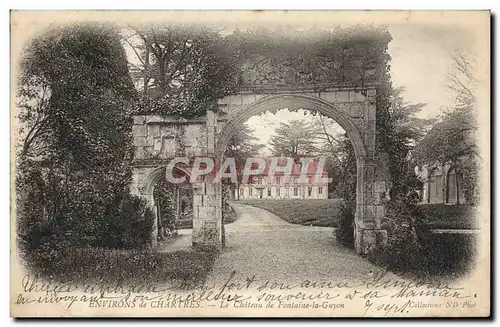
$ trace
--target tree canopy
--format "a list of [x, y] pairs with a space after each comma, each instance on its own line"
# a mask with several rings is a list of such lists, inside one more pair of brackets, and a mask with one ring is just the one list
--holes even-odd
[[193, 24], [174, 25], [162, 24], [143, 26], [132, 26], [123, 32], [124, 36], [123, 40], [125, 44], [131, 48], [135, 55], [135, 63], [131, 63], [131, 73], [141, 93], [141, 97], [136, 110], [141, 113], [169, 114], [188, 118], [203, 114], [208, 110], [217, 110], [217, 100], [230, 92], [234, 84], [234, 70], [231, 52], [222, 36], [214, 26], [200, 26]]
[[276, 129], [269, 142], [272, 154], [276, 156], [301, 157], [317, 155], [319, 151], [316, 145], [316, 132], [314, 127], [311, 123], [300, 120], [293, 120], [287, 123], [281, 122], [280, 124]]
[[476, 118], [476, 102], [475, 95], [476, 81], [473, 75], [474, 67], [474, 57], [464, 52], [455, 51], [451, 55], [453, 65], [448, 77], [450, 89], [455, 97], [455, 102], [452, 108], [448, 108], [440, 120], [416, 148], [413, 158], [415, 162], [421, 165], [435, 166], [448, 164], [463, 176], [463, 184], [464, 194], [468, 203], [473, 205], [478, 203], [478, 175], [480, 155], [477, 142], [475, 138], [475, 134], [479, 127]]
[[98, 25], [78, 25], [70, 27], [60, 28], [32, 40], [26, 47], [21, 62], [18, 92], [18, 102], [21, 112], [19, 116], [20, 121], [27, 129], [20, 154], [24, 156], [29, 154], [40, 155], [54, 160], [71, 161], [76, 165], [89, 168], [107, 165], [114, 160], [123, 160], [128, 146], [130, 130], [130, 108], [135, 92], [128, 71], [125, 53], [120, 43], [117, 30], [106, 26]]
[[[131, 145], [131, 124], [130, 109], [136, 95], [128, 71], [126, 58], [117, 28], [98, 24], [79, 24], [59, 27], [31, 40], [26, 46], [21, 59], [17, 95], [20, 125], [24, 128], [18, 153], [16, 182], [19, 204], [19, 224], [26, 241], [33, 246], [37, 242], [51, 246], [65, 246], [66, 242], [83, 245], [96, 244], [103, 240], [102, 236], [110, 225], [106, 219], [115, 215], [127, 193], [131, 170], [127, 161]], [[57, 239], [54, 243], [45, 238]]]
[[474, 138], [474, 134], [478, 127], [475, 117], [475, 92], [474, 90], [476, 82], [472, 74], [474, 66], [473, 58], [465, 53], [456, 51], [452, 54], [453, 68], [448, 77], [449, 83], [448, 87], [450, 88], [455, 97], [455, 103], [453, 107], [448, 109], [440, 120], [418, 146], [415, 152], [414, 158], [420, 164], [432, 164], [436, 163], [443, 164], [449, 163], [456, 164], [463, 159], [469, 160], [479, 155], [477, 145]]

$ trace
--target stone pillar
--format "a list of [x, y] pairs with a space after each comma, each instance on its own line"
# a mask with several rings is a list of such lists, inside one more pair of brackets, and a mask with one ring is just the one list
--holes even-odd
[[[221, 189], [221, 184], [212, 182], [216, 173], [204, 176], [193, 184], [193, 231], [192, 240], [194, 248], [200, 250], [219, 250], [222, 245], [221, 214], [222, 196]], [[207, 155], [214, 158], [215, 146], [216, 122], [217, 118], [215, 112], [207, 111], [206, 120]]]
[[376, 118], [376, 113], [375, 90], [368, 90], [365, 106], [364, 120], [362, 132], [363, 140], [366, 151], [366, 158], [359, 158], [358, 168], [357, 204], [356, 208], [355, 229], [355, 248], [358, 253], [363, 254], [369, 253], [379, 246], [384, 246], [387, 242], [387, 231], [382, 228], [382, 221], [385, 215], [385, 208], [383, 202], [386, 191], [386, 180], [388, 175], [381, 155], [377, 153]]
[[218, 189], [220, 184], [216, 184], [209, 180], [204, 180], [204, 181], [193, 184], [193, 233], [192, 237], [193, 247], [200, 250], [211, 249], [220, 249], [222, 240], [221, 235], [221, 211], [218, 203], [222, 197]]
[[358, 195], [356, 211], [355, 238], [355, 248], [358, 253], [362, 254], [366, 254], [372, 251], [377, 247], [385, 245], [387, 241], [387, 231], [382, 228], [382, 221], [385, 215], [385, 208], [383, 202], [383, 198], [386, 191], [385, 181], [378, 179], [377, 166], [374, 161], [365, 161], [363, 164], [361, 182], [359, 179], [360, 177], [358, 173], [358, 183], [361, 183], [362, 191]]

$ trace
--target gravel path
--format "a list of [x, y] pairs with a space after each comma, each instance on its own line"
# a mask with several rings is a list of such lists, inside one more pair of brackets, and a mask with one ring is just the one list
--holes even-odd
[[216, 261], [208, 280], [212, 282], [219, 282], [226, 279], [235, 270], [237, 280], [253, 276], [290, 283], [297, 283], [305, 280], [326, 281], [350, 281], [365, 280], [373, 276], [380, 269], [358, 255], [354, 251], [341, 246], [335, 243], [332, 227], [313, 227], [297, 225], [288, 223], [272, 213], [262, 209], [240, 204], [232, 204], [238, 215], [238, 219], [233, 223], [226, 226], [226, 241], [227, 247]]

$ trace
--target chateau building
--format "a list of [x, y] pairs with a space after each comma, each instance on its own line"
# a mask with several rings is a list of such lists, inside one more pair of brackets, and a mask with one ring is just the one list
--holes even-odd
[[328, 176], [326, 170], [318, 166], [318, 160], [314, 160], [309, 163], [307, 171], [302, 177], [300, 176], [302, 168], [300, 162], [294, 162], [290, 173], [287, 177], [283, 172], [277, 172], [273, 175], [269, 177], [268, 168], [270, 165], [270, 160], [266, 158], [266, 168], [261, 174], [250, 176], [248, 184], [240, 184], [236, 189], [235, 199], [324, 199], [328, 198], [328, 184], [327, 180]]

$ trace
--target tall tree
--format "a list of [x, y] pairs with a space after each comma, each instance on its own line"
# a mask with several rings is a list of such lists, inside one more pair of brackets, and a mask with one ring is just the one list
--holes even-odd
[[135, 63], [131, 64], [132, 75], [141, 91], [142, 95], [138, 110], [143, 112], [178, 115], [187, 118], [203, 114], [208, 110], [217, 110], [217, 100], [230, 92], [235, 82], [233, 54], [221, 36], [220, 31], [214, 27], [189, 24], [165, 25], [132, 26], [125, 31], [123, 41], [136, 55]]
[[238, 130], [231, 138], [229, 141], [225, 154], [227, 157], [231, 157], [245, 159], [248, 157], [257, 156], [259, 152], [265, 145], [258, 143], [259, 139], [253, 135], [254, 132], [248, 125], [244, 124]]
[[311, 123], [300, 120], [293, 120], [287, 123], [281, 122], [279, 126], [275, 131], [275, 133], [271, 138], [269, 142], [272, 154], [278, 156], [283, 155], [289, 157], [302, 157], [306, 156], [317, 155], [319, 151], [316, 140], [316, 131]]
[[[245, 163], [247, 158], [260, 156], [259, 155], [260, 150], [266, 145], [258, 143], [259, 139], [253, 135], [254, 132], [248, 125], [244, 124], [231, 138], [225, 153], [225, 158], [234, 158], [236, 166], [238, 181], [240, 181], [242, 176]], [[228, 181], [229, 185], [229, 192], [233, 195], [237, 185]]]
[[53, 228], [53, 235], [66, 235], [70, 241], [88, 243], [95, 239], [98, 220], [113, 211], [125, 195], [130, 176], [130, 171], [125, 161], [129, 153], [131, 136], [130, 104], [135, 95], [133, 86], [128, 73], [126, 57], [117, 30], [111, 27], [95, 24], [80, 24], [54, 29], [32, 40], [25, 48], [20, 65], [20, 75], [18, 87], [19, 118], [20, 124], [25, 130], [18, 153], [18, 166], [16, 182], [21, 201], [25, 200], [24, 194], [32, 187], [41, 187], [43, 196], [37, 200], [34, 196], [20, 206], [30, 212], [24, 216], [41, 223], [59, 225], [59, 230]]
[[452, 69], [448, 76], [449, 82], [448, 86], [452, 91], [455, 97], [455, 104], [445, 112], [442, 118], [422, 141], [416, 149], [414, 157], [416, 162], [423, 165], [428, 164], [449, 164], [463, 175], [464, 183], [464, 192], [468, 203], [473, 204], [478, 203], [477, 184], [478, 162], [480, 155], [475, 137], [475, 133], [479, 127], [475, 117], [475, 90], [477, 82], [473, 76], [474, 66], [474, 58], [469, 54], [463, 52], [455, 51], [451, 56], [453, 63]]
[[331, 181], [328, 185], [329, 194], [334, 194], [335, 196], [342, 197], [342, 191], [339, 186], [341, 186], [343, 177], [345, 171], [342, 159], [344, 158], [347, 148], [348, 140], [344, 130], [332, 119], [317, 113], [312, 123], [315, 128], [316, 132], [317, 145], [321, 156], [326, 159], [326, 166], [325, 168]]
[[377, 113], [379, 117], [377, 121], [380, 138], [379, 146], [383, 152], [387, 155], [386, 161], [391, 179], [392, 186], [390, 190], [390, 196], [395, 200], [402, 198], [419, 187], [419, 183], [414, 173], [412, 168], [408, 166], [408, 156], [410, 152], [423, 137], [430, 128], [434, 120], [430, 119], [420, 118], [417, 115], [425, 105], [424, 103], [411, 104], [405, 101], [402, 94], [405, 88], [392, 88], [388, 90], [387, 96], [386, 105], [379, 108]]

